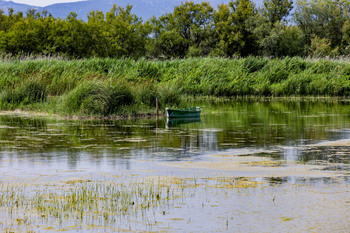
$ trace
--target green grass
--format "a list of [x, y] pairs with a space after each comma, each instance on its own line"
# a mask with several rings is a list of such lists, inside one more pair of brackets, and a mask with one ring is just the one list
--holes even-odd
[[262, 183], [243, 178], [236, 178], [234, 184], [232, 183], [233, 177], [203, 177], [185, 178], [169, 176], [158, 176], [142, 178], [130, 178], [122, 176], [116, 177], [102, 177], [95, 181], [88, 179], [73, 179], [57, 182], [22, 183], [10, 184], [0, 183], [0, 212], [4, 221], [3, 228], [9, 228], [8, 232], [16, 232], [20, 230], [27, 232], [31, 229], [38, 231], [65, 231], [78, 229], [82, 231], [89, 230], [92, 225], [103, 231], [114, 230], [115, 233], [120, 226], [128, 226], [130, 231], [140, 231], [139, 226], [148, 226], [157, 225], [161, 216], [186, 203], [196, 196], [202, 198], [203, 194], [207, 195], [210, 190], [216, 193], [218, 189], [233, 190], [239, 192], [244, 189], [259, 187]]
[[[56, 226], [50, 230], [58, 229], [61, 230], [74, 226], [81, 229], [91, 226], [102, 226], [103, 229], [110, 227], [116, 227], [123, 221], [129, 222], [137, 220], [147, 223], [147, 219], [155, 213], [161, 211], [160, 207], [164, 210], [174, 203], [175, 199], [186, 198], [183, 189], [189, 186], [193, 181], [185, 181], [181, 179], [163, 177], [155, 177], [125, 182], [120, 182], [119, 177], [114, 181], [94, 181], [82, 179], [72, 180], [61, 183], [49, 184], [21, 184], [13, 185], [0, 183], [0, 212], [7, 220], [6, 225], [21, 229], [36, 225], [37, 227]], [[13, 220], [12, 224], [9, 220]]]
[[145, 59], [135, 60], [127, 59], [95, 58], [79, 60], [68, 60], [51, 58], [35, 60], [19, 60], [5, 61], [0, 64], [0, 109], [6, 110], [19, 108], [52, 112], [64, 115], [92, 115], [101, 116], [138, 114], [155, 111], [155, 98], [159, 99], [161, 109], [168, 107], [186, 107], [190, 104], [187, 100], [193, 97], [208, 96], [221, 98], [250, 96], [263, 97], [316, 96], [341, 97], [350, 95], [350, 64], [346, 59], [340, 60], [331, 60], [323, 59], [313, 60], [296, 57], [292, 58], [276, 59], [253, 57], [236, 59], [214, 58], [191, 58], [182, 60], [150, 61]]

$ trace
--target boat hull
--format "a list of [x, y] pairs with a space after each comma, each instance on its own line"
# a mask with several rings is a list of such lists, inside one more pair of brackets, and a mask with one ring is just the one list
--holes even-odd
[[170, 118], [196, 118], [200, 117], [201, 109], [201, 108], [196, 107], [198, 108], [180, 109], [166, 109], [167, 117]]

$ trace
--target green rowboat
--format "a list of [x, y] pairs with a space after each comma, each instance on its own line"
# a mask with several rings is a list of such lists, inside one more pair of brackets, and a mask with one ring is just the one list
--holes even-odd
[[200, 117], [200, 115], [202, 108], [200, 107], [192, 107], [194, 108], [178, 109], [172, 109], [166, 108], [167, 117], [170, 118], [191, 118]]

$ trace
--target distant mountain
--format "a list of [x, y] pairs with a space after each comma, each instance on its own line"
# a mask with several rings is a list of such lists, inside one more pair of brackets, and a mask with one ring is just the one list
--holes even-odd
[[[71, 3], [66, 3], [56, 4], [45, 7], [46, 10], [54, 15], [54, 16], [64, 18], [72, 11], [77, 13], [79, 17], [85, 19], [89, 12], [93, 10], [99, 10], [105, 12], [109, 11], [112, 8], [113, 4], [124, 7], [129, 4], [133, 6], [132, 12], [143, 19], [149, 19], [154, 15], [158, 17], [165, 13], [173, 11], [174, 6], [181, 4], [182, 0], [123, 0], [89, 0], [87, 1], [83, 1]], [[228, 0], [210, 0], [211, 5], [216, 7], [220, 3], [230, 1]], [[202, 2], [199, 0], [195, 0], [195, 2]]]
[[45, 7], [46, 10], [54, 15], [54, 16], [64, 18], [72, 11], [77, 13], [80, 18], [86, 20], [88, 13], [93, 10], [99, 10], [105, 12], [109, 11], [113, 6], [113, 4], [124, 7], [128, 4], [133, 6], [132, 12], [138, 16], [144, 19], [148, 19], [154, 15], [159, 16], [164, 13], [172, 11], [175, 1], [167, 0], [155, 0], [151, 1], [143, 0], [127, 0], [129, 1], [121, 0], [91, 0], [87, 1], [83, 1], [71, 3], [66, 3], [56, 4]]
[[14, 9], [15, 12], [19, 12], [20, 11], [25, 12], [29, 9], [40, 9], [40, 7], [32, 6], [31, 5], [15, 3], [11, 1], [3, 1], [1, 0], [0, 3], [0, 9], [3, 9], [4, 13], [8, 14], [8, 9], [10, 8]]
[[[3, 9], [6, 14], [9, 8], [13, 8], [15, 12], [21, 11], [25, 12], [29, 9], [35, 9], [38, 11], [46, 10], [51, 13], [54, 17], [66, 18], [70, 12], [76, 12], [81, 19], [86, 20], [89, 12], [93, 10], [99, 10], [105, 12], [109, 11], [112, 8], [113, 4], [124, 7], [128, 4], [133, 6], [132, 12], [138, 16], [145, 20], [148, 19], [154, 15], [158, 17], [165, 13], [173, 11], [174, 6], [181, 4], [182, 0], [91, 0], [67, 3], [63, 3], [55, 4], [44, 7], [40, 7], [23, 4], [18, 4], [11, 1], [6, 1], [0, 0], [0, 9]], [[226, 3], [230, 0], [207, 0], [214, 7], [221, 3]], [[256, 0], [258, 5], [262, 0]], [[201, 0], [193, 0], [196, 2], [201, 2]]]

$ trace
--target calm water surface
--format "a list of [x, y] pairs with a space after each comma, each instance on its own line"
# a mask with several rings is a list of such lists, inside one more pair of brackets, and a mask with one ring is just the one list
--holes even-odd
[[337, 162], [348, 164], [350, 160], [348, 147], [341, 146], [335, 151], [333, 147], [321, 148], [315, 152], [307, 146], [324, 142], [350, 139], [350, 108], [348, 104], [336, 103], [290, 103], [274, 102], [270, 103], [258, 102], [236, 102], [213, 105], [207, 104], [200, 119], [183, 119], [167, 121], [161, 118], [158, 122], [154, 119], [105, 121], [70, 121], [47, 118], [18, 115], [0, 115], [0, 159], [7, 169], [20, 168], [24, 170], [36, 170], [44, 168], [57, 169], [77, 169], [109, 171], [116, 169], [122, 169], [131, 170], [139, 166], [138, 161], [176, 161], [203, 160], [207, 154], [224, 153], [235, 154], [246, 153], [250, 151], [269, 151], [258, 155], [288, 160], [308, 162], [316, 161]]
[[[153, 119], [102, 121], [79, 121], [56, 119], [52, 117], [35, 117], [22, 114], [0, 115], [0, 182], [20, 182], [31, 181], [39, 176], [42, 182], [52, 182], [76, 177], [87, 176], [93, 179], [104, 174], [116, 175], [125, 174], [142, 177], [153, 176], [174, 176], [198, 178], [198, 182], [205, 182], [202, 177], [248, 177], [263, 184], [259, 189], [246, 189], [242, 191], [221, 189], [212, 191], [206, 188], [202, 188], [196, 198], [157, 215], [157, 222], [163, 222], [158, 227], [148, 228], [141, 224], [135, 224], [137, 230], [198, 231], [279, 232], [287, 226], [290, 232], [311, 231], [326, 232], [333, 231], [344, 232], [350, 229], [350, 223], [346, 219], [350, 209], [349, 189], [350, 179], [350, 104], [341, 102], [332, 103], [314, 102], [246, 102], [242, 101], [216, 104], [206, 103], [200, 119], [159, 120]], [[329, 210], [329, 216], [323, 216], [324, 210], [332, 206], [342, 206], [340, 218], [333, 210]], [[320, 206], [319, 199], [323, 200], [324, 207], [315, 210], [314, 206]], [[303, 221], [292, 221], [303, 216]]]

